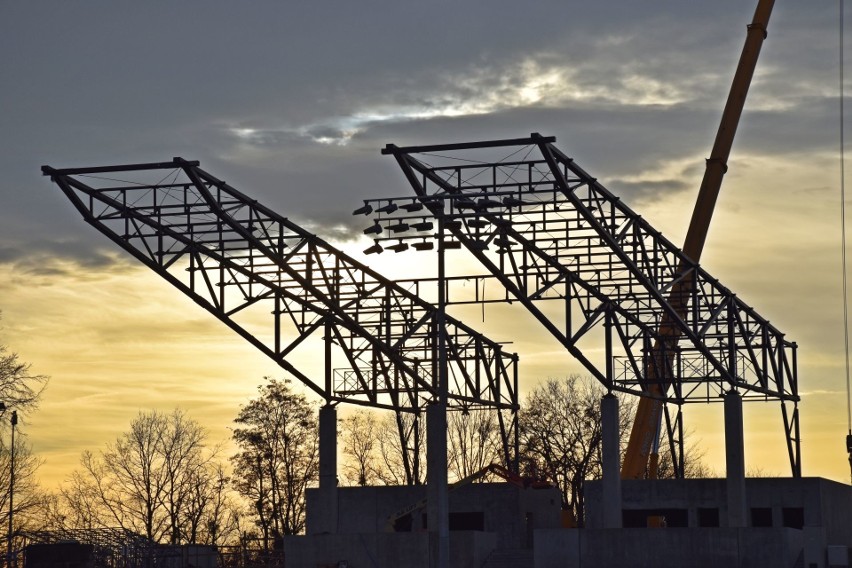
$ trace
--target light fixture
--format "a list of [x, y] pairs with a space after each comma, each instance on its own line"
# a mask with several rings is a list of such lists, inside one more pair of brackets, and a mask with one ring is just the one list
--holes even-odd
[[399, 222], [399, 223], [392, 225], [388, 225], [388, 229], [396, 233], [401, 232], [407, 231], [409, 229], [409, 225], [405, 223]]
[[412, 228], [417, 231], [425, 231], [432, 230], [434, 226], [432, 222], [424, 221], [425, 222], [415, 223], [411, 225], [411, 229]]
[[400, 243], [386, 247], [388, 249], [398, 253], [407, 250], [409, 247], [408, 243], [402, 242], [400, 242]]
[[416, 201], [411, 203], [402, 205], [401, 208], [409, 212], [414, 212], [419, 211], [423, 209], [423, 204]]
[[455, 201], [455, 207], [460, 210], [463, 209], [476, 209], [478, 208], [475, 202], [466, 198]]
[[503, 205], [509, 207], [513, 207], [526, 205], [526, 202], [514, 197], [508, 196], [503, 199]]
[[489, 225], [489, 222], [481, 219], [469, 219], [466, 224], [470, 227], [479, 228], [483, 228]]
[[371, 254], [380, 254], [384, 250], [382, 246], [377, 243], [372, 246], [364, 250], [363, 252], [368, 255]]
[[391, 202], [386, 205], [376, 209], [376, 212], [389, 214], [397, 210], [399, 206], [395, 203]]
[[479, 208], [486, 208], [503, 207], [503, 203], [498, 201], [486, 198], [483, 198], [478, 200], [477, 204]]
[[380, 234], [383, 230], [380, 224], [376, 222], [373, 226], [369, 227], [363, 231], [365, 235], [366, 234]]
[[365, 205], [353, 211], [353, 215], [368, 215], [372, 213], [373, 209], [371, 205], [369, 204], [365, 204]]
[[424, 251], [433, 250], [435, 244], [431, 241], [423, 241], [421, 242], [417, 242], [412, 245], [413, 248], [418, 251]]

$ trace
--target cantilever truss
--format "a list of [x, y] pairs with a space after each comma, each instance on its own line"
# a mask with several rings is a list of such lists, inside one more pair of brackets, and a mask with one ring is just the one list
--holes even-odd
[[[449, 375], [449, 406], [458, 408], [491, 407], [509, 412], [514, 422], [517, 405], [517, 357], [450, 316], [440, 328], [438, 308], [339, 251], [321, 239], [199, 168], [199, 163], [176, 158], [171, 162], [71, 169], [41, 168], [62, 190], [90, 224], [203, 307], [330, 403], [345, 402], [415, 413], [438, 396], [437, 339], [440, 332], [446, 340]], [[324, 369], [316, 380], [290, 362], [300, 346], [312, 345], [320, 343]]]
[[[722, 393], [735, 387], [747, 399], [780, 400], [794, 474], [799, 464], [796, 357], [796, 344], [733, 294], [552, 144], [556, 139], [534, 134], [529, 138], [402, 148], [389, 144], [382, 152], [394, 156], [420, 200], [488, 270], [488, 276], [463, 276], [463, 280], [497, 278], [507, 293], [501, 298], [476, 297], [475, 302], [515, 300], [523, 304], [576, 359], [608, 389], [646, 396], [656, 391], [661, 401], [677, 404], [679, 416], [668, 424], [670, 437], [680, 428], [680, 405], [687, 402], [720, 401]], [[560, 310], [545, 309], [539, 300], [561, 300]], [[785, 401], [793, 403], [793, 412], [788, 414]]]

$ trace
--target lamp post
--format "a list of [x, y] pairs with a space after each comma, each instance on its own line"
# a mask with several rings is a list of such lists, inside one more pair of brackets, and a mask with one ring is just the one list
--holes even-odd
[[[426, 205], [414, 198], [393, 198], [373, 201], [379, 206], [374, 210], [370, 201], [353, 213], [369, 215], [374, 212], [378, 214], [372, 226], [365, 230], [365, 234], [374, 236], [375, 244], [365, 250], [364, 254], [381, 254], [385, 249], [399, 253], [408, 250], [410, 246], [419, 251], [432, 251], [437, 240], [438, 270], [438, 308], [433, 339], [438, 349], [438, 359], [436, 367], [437, 380], [433, 383], [436, 393], [427, 410], [427, 518], [429, 531], [435, 535], [437, 556], [431, 559], [430, 566], [437, 568], [450, 568], [449, 533], [449, 519], [447, 465], [447, 415], [449, 384], [445, 322], [446, 318], [446, 264], [445, 253], [447, 248], [460, 248], [447, 242], [445, 233], [446, 221], [443, 214], [437, 215], [437, 233], [432, 233], [434, 226], [430, 216], [439, 209], [443, 213], [444, 200], [431, 201]], [[405, 235], [410, 229], [420, 234], [411, 236]], [[393, 234], [386, 237], [379, 236], [385, 231]], [[430, 212], [417, 214], [426, 207]], [[399, 241], [394, 244], [386, 244], [392, 241]]]
[[[12, 565], [13, 524], [13, 498], [15, 470], [15, 428], [17, 424], [17, 412], [13, 411], [11, 415], [11, 433], [10, 456], [10, 474], [9, 497], [8, 529], [7, 540], [7, 559], [8, 567]], [[2, 408], [5, 409], [5, 404]]]

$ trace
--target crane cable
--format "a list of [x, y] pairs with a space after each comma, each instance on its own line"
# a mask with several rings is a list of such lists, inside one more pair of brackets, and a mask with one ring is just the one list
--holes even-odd
[[848, 432], [846, 442], [850, 465], [850, 473], [852, 476], [852, 388], [850, 388], [849, 332], [848, 315], [847, 276], [846, 229], [845, 210], [846, 206], [845, 191], [845, 139], [844, 116], [844, 0], [839, 0], [839, 111], [840, 115], [839, 142], [841, 213], [841, 233], [842, 279], [844, 330], [845, 372], [847, 403], [847, 422]]

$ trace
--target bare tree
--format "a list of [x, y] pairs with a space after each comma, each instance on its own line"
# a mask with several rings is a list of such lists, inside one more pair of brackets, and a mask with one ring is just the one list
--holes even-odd
[[[341, 468], [344, 480], [352, 484], [365, 485], [379, 482], [389, 485], [418, 484], [425, 482], [425, 425], [421, 417], [409, 412], [388, 413], [380, 421], [372, 411], [359, 410], [342, 421], [342, 443], [345, 460]], [[460, 479], [480, 470], [492, 463], [503, 461], [498, 421], [494, 413], [486, 410], [473, 410], [466, 412], [448, 412], [448, 464], [451, 476]]]
[[425, 483], [426, 471], [425, 447], [426, 449], [425, 422], [420, 414], [407, 412], [394, 412], [385, 416], [380, 422], [378, 433], [378, 460], [379, 464], [376, 474], [379, 480], [386, 485], [419, 485]]
[[75, 470], [67, 481], [60, 487], [58, 492], [51, 495], [47, 503], [45, 515], [49, 522], [48, 528], [52, 530], [79, 529], [94, 529], [102, 526], [101, 520], [107, 517], [106, 509], [101, 505], [101, 500], [97, 497], [95, 485], [89, 481], [84, 472], [80, 470]]
[[[12, 515], [14, 535], [23, 530], [39, 530], [44, 528], [45, 522], [43, 511], [48, 501], [48, 496], [39, 486], [36, 479], [36, 474], [43, 461], [33, 454], [25, 435], [18, 431], [14, 443], [14, 494]], [[8, 444], [9, 439], [4, 438], [4, 442], [0, 446], [0, 479], [7, 480], [0, 491], [0, 510], [6, 520], [9, 509], [10, 485], [10, 473], [12, 462], [10, 448]]]
[[448, 412], [448, 464], [451, 477], [461, 479], [481, 470], [492, 463], [500, 463], [504, 461], [501, 450], [502, 444], [498, 421], [494, 410], [476, 409], [465, 412]]
[[[605, 393], [602, 387], [592, 379], [583, 379], [576, 374], [561, 380], [551, 378], [534, 388], [519, 416], [521, 455], [535, 467], [538, 474], [558, 486], [562, 494], [563, 508], [569, 509], [580, 523], [584, 517], [584, 484], [586, 479], [598, 479], [601, 474], [601, 435], [600, 402]], [[620, 411], [622, 436], [627, 431], [633, 412], [631, 403], [623, 400]]]
[[196, 542], [199, 537], [198, 525], [205, 512], [198, 510], [197, 491], [208, 491], [209, 471], [216, 468], [212, 452], [206, 451], [204, 430], [181, 410], [177, 409], [171, 413], [142, 412], [131, 422], [130, 430], [120, 436], [101, 453], [84, 452], [81, 461], [82, 469], [75, 472], [60, 494], [61, 507], [66, 511], [63, 522], [75, 528], [99, 526], [118, 526], [145, 536], [154, 541], [176, 544]]
[[204, 510], [193, 506], [199, 503], [192, 498], [197, 495], [199, 488], [208, 481], [206, 469], [211, 457], [202, 454], [205, 443], [206, 433], [198, 423], [188, 418], [183, 411], [177, 410], [165, 417], [164, 423], [159, 429], [160, 438], [158, 442], [164, 473], [164, 505], [167, 511], [170, 530], [170, 544], [182, 543], [185, 531], [186, 541], [195, 542], [198, 530], [197, 523]]
[[234, 429], [233, 438], [241, 451], [232, 457], [235, 473], [235, 487], [240, 494], [254, 502], [257, 526], [261, 529], [265, 549], [269, 548], [270, 537], [279, 534], [296, 534], [304, 531], [305, 515], [304, 490], [318, 479], [318, 430], [315, 410], [302, 394], [295, 393], [286, 381], [268, 380], [267, 384], [258, 387], [259, 395], [240, 410], [235, 422], [239, 427]]
[[[702, 446], [694, 440], [694, 434], [690, 431], [685, 431], [684, 436], [683, 459], [683, 478], [703, 478], [714, 477], [714, 471], [706, 464], [705, 457], [706, 452]], [[676, 477], [674, 464], [670, 447], [666, 441], [664, 435], [660, 445], [657, 477], [663, 479]]]
[[48, 381], [47, 376], [32, 373], [30, 364], [20, 361], [17, 354], [9, 351], [6, 345], [0, 344], [0, 400], [7, 409], [14, 409], [20, 411], [32, 410], [36, 408], [40, 397]]
[[[606, 391], [596, 380], [573, 375], [563, 379], [549, 379], [533, 389], [520, 413], [520, 435], [521, 455], [539, 474], [559, 487], [562, 494], [563, 507], [572, 511], [575, 518], [582, 524], [584, 516], [584, 486], [586, 480], [601, 478], [601, 429], [600, 402]], [[685, 477], [707, 477], [710, 472], [702, 460], [703, 452], [698, 444], [690, 443], [687, 433], [684, 454]], [[622, 449], [626, 445], [635, 412], [635, 398], [620, 397], [620, 431]], [[666, 443], [661, 443], [658, 470], [658, 478], [674, 477], [674, 470], [670, 449]]]
[[[0, 344], [0, 402], [5, 410], [0, 410], [0, 479], [10, 480], [14, 477], [14, 493], [12, 517], [14, 524], [13, 530], [39, 528], [43, 523], [43, 517], [41, 513], [48, 500], [48, 496], [40, 490], [35, 480], [35, 475], [42, 461], [32, 454], [31, 448], [22, 429], [25, 421], [24, 413], [35, 410], [48, 381], [47, 376], [33, 373], [30, 364], [21, 361], [16, 353], [10, 351], [5, 344]], [[0, 485], [0, 510], [8, 513], [10, 496], [10, 483]], [[20, 424], [16, 429], [13, 448], [11, 431], [12, 423], [11, 416], [21, 419]]]
[[230, 488], [232, 479], [227, 475], [222, 464], [216, 463], [210, 467], [198, 470], [199, 478], [192, 486], [187, 507], [187, 535], [190, 542], [214, 545], [221, 545], [236, 542], [240, 535], [239, 526], [240, 506]]
[[378, 445], [377, 436], [379, 428], [379, 423], [374, 412], [367, 410], [359, 410], [342, 420], [341, 434], [344, 459], [341, 470], [345, 483], [363, 486], [375, 484], [379, 480], [377, 457]]

